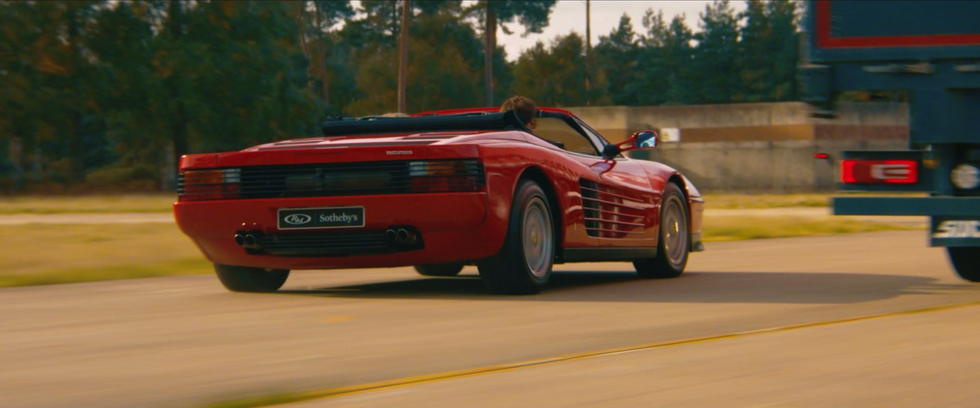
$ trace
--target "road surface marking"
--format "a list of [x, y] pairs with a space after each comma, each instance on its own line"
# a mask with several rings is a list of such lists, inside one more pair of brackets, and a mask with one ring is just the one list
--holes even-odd
[[297, 393], [294, 398], [290, 398], [291, 403], [370, 392], [447, 380], [476, 376], [550, 364], [623, 354], [654, 349], [694, 344], [759, 335], [864, 321], [883, 318], [942, 311], [967, 307], [980, 306], [980, 300], [970, 302], [935, 306], [816, 322], [772, 327], [718, 335], [704, 336], [678, 340], [674, 340], [601, 350], [584, 352], [531, 360], [416, 376], [349, 386]]
[[336, 323], [352, 321], [354, 318], [351, 316], [333, 316], [335, 317], [330, 317], [322, 320], [321, 322], [326, 323]]

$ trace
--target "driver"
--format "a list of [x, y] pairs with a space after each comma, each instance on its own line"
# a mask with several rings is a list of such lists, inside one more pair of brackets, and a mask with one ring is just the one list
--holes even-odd
[[537, 107], [534, 101], [529, 98], [522, 96], [513, 96], [505, 101], [502, 105], [500, 111], [504, 112], [508, 110], [514, 110], [518, 117], [525, 125], [529, 129], [533, 130], [536, 126], [536, 122], [535, 118], [537, 111]]

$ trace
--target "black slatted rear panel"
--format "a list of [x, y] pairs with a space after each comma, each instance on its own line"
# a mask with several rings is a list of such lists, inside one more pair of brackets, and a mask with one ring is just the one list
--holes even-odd
[[[304, 165], [287, 165], [242, 167], [240, 171], [240, 184], [238, 189], [241, 199], [364, 195], [395, 194], [452, 191], [479, 191], [486, 185], [483, 164], [475, 160], [420, 161], [397, 161], [340, 163]], [[180, 177], [178, 190], [183, 192], [183, 177]], [[205, 190], [196, 194], [208, 194]], [[221, 188], [216, 184], [215, 189]]]

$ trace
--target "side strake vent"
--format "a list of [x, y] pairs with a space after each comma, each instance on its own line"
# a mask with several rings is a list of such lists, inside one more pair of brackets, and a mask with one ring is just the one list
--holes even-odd
[[645, 215], [649, 211], [650, 203], [623, 190], [613, 187], [596, 183], [588, 180], [580, 179], [580, 186], [583, 204], [586, 231], [589, 236], [614, 239], [641, 238], [646, 226]]
[[196, 173], [215, 172], [212, 170], [190, 170], [182, 174], [178, 181], [178, 196], [180, 201], [232, 199], [306, 197], [393, 194], [444, 192], [472, 192], [481, 191], [485, 185], [484, 165], [475, 159], [461, 160], [415, 161], [394, 161], [246, 167], [220, 170], [222, 176], [230, 170], [235, 170], [235, 190], [230, 192], [226, 177], [221, 180], [210, 180], [216, 177], [198, 178]]

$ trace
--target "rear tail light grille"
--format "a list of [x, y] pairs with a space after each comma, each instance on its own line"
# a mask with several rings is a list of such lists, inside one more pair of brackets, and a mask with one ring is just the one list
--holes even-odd
[[177, 193], [182, 201], [237, 198], [275, 198], [421, 193], [438, 192], [470, 192], [481, 191], [486, 184], [483, 164], [474, 159], [465, 160], [399, 161], [244, 167], [239, 169], [209, 170], [204, 172], [226, 171], [233, 170], [238, 171], [237, 197], [218, 195], [225, 184], [219, 183], [194, 184], [198, 171], [187, 171], [180, 176]]

